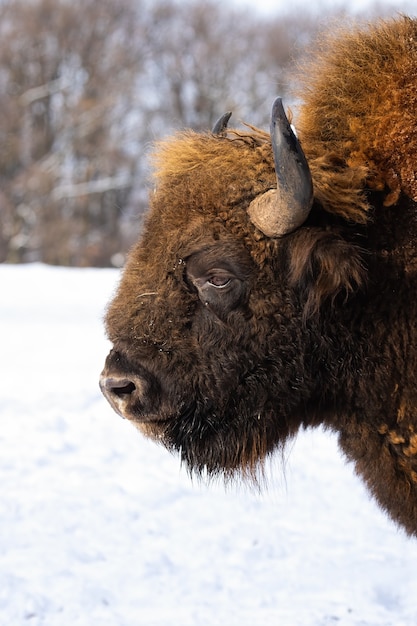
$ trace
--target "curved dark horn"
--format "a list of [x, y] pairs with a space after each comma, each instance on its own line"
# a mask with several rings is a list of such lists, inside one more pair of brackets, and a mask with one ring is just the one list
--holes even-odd
[[217, 135], [221, 135], [225, 134], [229, 120], [232, 114], [232, 112], [227, 112], [221, 116], [218, 120], [213, 127], [212, 132], [212, 133]]
[[248, 213], [253, 224], [266, 235], [270, 237], [279, 237], [295, 230], [304, 223], [310, 212], [313, 200], [313, 188], [311, 175], [308, 164], [299, 142], [292, 130], [285, 113], [281, 98], [277, 98], [273, 104], [271, 120], [271, 138], [277, 181], [277, 189], [272, 189], [256, 197], [251, 203], [248, 209]]

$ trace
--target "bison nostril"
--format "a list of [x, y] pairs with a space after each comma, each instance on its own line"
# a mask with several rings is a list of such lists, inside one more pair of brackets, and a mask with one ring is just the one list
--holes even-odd
[[136, 389], [136, 387], [134, 383], [130, 381], [127, 384], [123, 385], [119, 385], [112, 387], [112, 392], [119, 396], [128, 395], [132, 394]]
[[132, 394], [136, 389], [136, 385], [130, 380], [124, 378], [120, 379], [112, 377], [101, 379], [101, 386], [103, 391], [108, 394], [113, 394], [119, 397], [128, 396]]

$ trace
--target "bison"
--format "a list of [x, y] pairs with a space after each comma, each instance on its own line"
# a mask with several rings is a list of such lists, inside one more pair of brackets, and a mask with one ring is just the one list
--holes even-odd
[[156, 184], [150, 195], [150, 208], [140, 241], [130, 253], [117, 291], [106, 313], [106, 331], [113, 346], [100, 379], [101, 389], [115, 411], [135, 424], [146, 435], [178, 453], [191, 472], [200, 476], [256, 477], [266, 458], [304, 427], [322, 425], [338, 434], [340, 447], [384, 510], [411, 535], [417, 535], [417, 21], [404, 16], [333, 33], [324, 39], [300, 81], [302, 98], [296, 121], [296, 137], [279, 98], [273, 104], [270, 133], [250, 126], [229, 130], [227, 113], [211, 132], [184, 131], [156, 145], [153, 157]]

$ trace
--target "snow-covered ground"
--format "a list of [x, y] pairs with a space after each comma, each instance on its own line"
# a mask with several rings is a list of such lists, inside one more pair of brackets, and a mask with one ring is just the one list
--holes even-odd
[[130, 424], [115, 415], [100, 394], [97, 379], [108, 349], [101, 322], [104, 307], [116, 285], [117, 272], [109, 270], [75, 270], [33, 266], [0, 266], [0, 419], [0, 626], [8, 626], [290, 626], [415, 626], [417, 622], [417, 541], [406, 537], [377, 508], [338, 451], [335, 438], [320, 431], [302, 433], [283, 458], [274, 459], [268, 488], [260, 495], [242, 487], [204, 486], [191, 481], [177, 459], [153, 443], [145, 440]]

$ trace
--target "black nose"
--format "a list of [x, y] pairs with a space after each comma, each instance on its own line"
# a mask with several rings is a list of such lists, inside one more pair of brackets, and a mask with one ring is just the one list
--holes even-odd
[[107, 375], [103, 373], [100, 378], [100, 387], [102, 392], [115, 411], [122, 417], [131, 418], [139, 418], [144, 411], [144, 407], [149, 393], [149, 385], [145, 379], [138, 376], [131, 376], [127, 377], [123, 376]]

